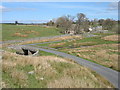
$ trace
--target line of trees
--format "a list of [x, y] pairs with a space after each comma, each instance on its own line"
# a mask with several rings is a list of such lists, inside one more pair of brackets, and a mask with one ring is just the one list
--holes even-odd
[[120, 33], [118, 30], [118, 21], [111, 19], [107, 18], [109, 19], [101, 19], [97, 20], [99, 19], [89, 20], [86, 16], [86, 15], [82, 13], [79, 13], [75, 16], [68, 15], [66, 16], [62, 16], [58, 18], [55, 20], [53, 20], [47, 23], [47, 25], [51, 26], [55, 26], [62, 29], [61, 30], [60, 32], [62, 33], [66, 33], [70, 30], [74, 31], [74, 34], [78, 34], [86, 32], [88, 32], [90, 27], [92, 28], [93, 27], [95, 28], [99, 26], [102, 26], [102, 29], [105, 30], [113, 31], [119, 33]]

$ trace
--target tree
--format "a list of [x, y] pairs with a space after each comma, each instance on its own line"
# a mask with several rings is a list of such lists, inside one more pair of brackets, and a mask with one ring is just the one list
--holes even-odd
[[104, 20], [103, 24], [103, 28], [107, 30], [111, 30], [114, 26], [115, 25], [115, 21], [111, 19], [107, 18], [109, 19]]
[[99, 26], [98, 20], [96, 19], [95, 18], [92, 22], [92, 26], [94, 27], [94, 30], [97, 30], [97, 26]]
[[54, 24], [54, 23], [51, 19], [50, 22], [47, 23], [48, 26], [53, 26]]
[[103, 25], [104, 19], [99, 19], [98, 22], [101, 27]]
[[67, 15], [68, 16], [63, 16], [58, 18], [55, 23], [56, 25], [56, 27], [58, 27], [62, 29], [60, 32], [63, 33], [67, 33], [69, 29], [70, 29], [73, 22], [74, 18], [73, 16]]
[[83, 28], [85, 32], [88, 32], [89, 31], [89, 27], [90, 23], [88, 19], [89, 18], [85, 18], [85, 21], [83, 23]]
[[16, 26], [18, 23], [18, 21], [15, 21]]
[[86, 15], [82, 13], [78, 13], [77, 15], [77, 19], [76, 23], [75, 32], [77, 34], [83, 33], [83, 32], [88, 30], [89, 26], [89, 21], [87, 17], [86, 19]]
[[119, 34], [120, 34], [119, 25], [120, 25], [118, 21], [113, 21], [113, 24], [111, 29], [110, 30]]

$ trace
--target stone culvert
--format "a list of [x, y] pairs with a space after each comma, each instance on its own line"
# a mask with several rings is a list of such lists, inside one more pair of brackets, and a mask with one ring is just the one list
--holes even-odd
[[8, 47], [16, 50], [16, 54], [22, 55], [26, 55], [26, 56], [30, 55], [33, 56], [38, 55], [39, 52], [40, 51], [36, 49], [29, 46], [16, 46], [18, 47], [14, 46], [12, 47]]

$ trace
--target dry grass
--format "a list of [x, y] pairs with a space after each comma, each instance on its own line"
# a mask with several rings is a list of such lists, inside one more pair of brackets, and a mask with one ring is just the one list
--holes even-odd
[[1, 48], [5, 48], [11, 45], [15, 45], [14, 44], [4, 43], [1, 45]]
[[102, 39], [110, 41], [118, 41], [119, 39], [117, 38], [120, 38], [120, 35], [111, 35], [109, 36], [103, 37]]
[[96, 62], [100, 64], [104, 65], [113, 69], [118, 70], [118, 56], [120, 55], [116, 54], [119, 52], [118, 49], [119, 44], [104, 44], [100, 45], [96, 45], [87, 47], [80, 48], [77, 48], [73, 50], [74, 49], [65, 50], [63, 51], [68, 51], [68, 53], [73, 54], [73, 53], [80, 57], [82, 57]]
[[17, 32], [13, 34], [13, 36], [24, 37], [28, 37], [28, 35], [19, 33], [20, 32]]
[[8, 85], [4, 82], [2, 80], [1, 84], [2, 88], [6, 88]]
[[56, 38], [47, 39], [39, 40], [32, 40], [18, 43], [13, 44], [15, 43], [11, 44], [13, 43], [9, 44], [11, 43], [5, 43], [0, 46], [2, 47], [4, 47], [2, 48], [7, 47], [11, 45], [20, 45], [34, 43], [38, 43], [52, 41], [56, 41], [61, 40], [74, 39], [82, 39], [82, 37], [80, 36], [75, 35], [77, 36], [67, 36]]
[[14, 83], [16, 83], [20, 84], [20, 87], [27, 87], [27, 81], [28, 77], [24, 72], [16, 70], [15, 70], [11, 73], [10, 77], [11, 75], [11, 77], [14, 81]]
[[2, 44], [0, 44], [0, 48], [2, 48]]
[[15, 33], [11, 36], [23, 37], [28, 37], [28, 35], [33, 34], [37, 35], [40, 34], [36, 31], [31, 30], [27, 31], [26, 31], [22, 29], [22, 33], [18, 32]]
[[63, 40], [72, 39], [82, 39], [82, 36], [78, 35], [73, 35], [75, 36], [64, 36], [57, 38], [53, 38], [40, 40], [33, 40], [20, 43], [18, 44], [24, 44], [35, 43], [42, 42], [55, 41]]
[[51, 44], [48, 46], [50, 47], [62, 47], [65, 43], [66, 42], [61, 42], [63, 43]]
[[[48, 86], [50, 88], [88, 88], [90, 87], [95, 88], [97, 87], [102, 88], [100, 87], [105, 88], [110, 88], [110, 86], [105, 87], [107, 86], [105, 85], [109, 83], [105, 82], [104, 84], [100, 82], [104, 82], [104, 79], [99, 79], [101, 78], [97, 77], [92, 73], [91, 72], [91, 71], [83, 67], [75, 66], [75, 68], [69, 69], [64, 70], [64, 77], [62, 77], [49, 83]], [[100, 84], [97, 83], [99, 82]]]
[[84, 46], [89, 46], [97, 44], [96, 42], [83, 42], [81, 43], [76, 43], [72, 44], [75, 46], [73, 47]]
[[24, 31], [25, 34], [33, 34], [37, 35], [40, 34], [36, 31], [31, 30], [29, 31]]
[[[30, 83], [34, 83], [35, 81], [35, 86], [41, 87], [39, 83], [40, 82], [45, 84], [45, 87], [58, 88], [108, 88], [113, 87], [110, 83], [103, 78], [98, 75], [92, 71], [88, 69], [73, 62], [72, 62], [68, 59], [66, 59], [54, 56], [40, 56], [36, 57], [28, 56], [21, 56], [14, 53], [8, 52], [5, 51], [3, 54], [3, 73], [4, 71], [3, 75], [4, 77], [4, 73], [8, 73], [8, 74], [14, 82], [12, 82], [10, 83], [19, 84], [20, 87], [29, 87], [33, 84], [30, 85]], [[33, 75], [35, 78], [36, 79], [31, 81], [33, 82], [29, 82], [28, 73], [28, 72], [32, 71], [34, 72]], [[17, 69], [19, 65], [20, 68], [28, 66], [32, 66], [34, 68], [31, 70], [28, 69], [26, 72], [24, 69]], [[11, 87], [8, 82], [4, 81], [3, 86], [6, 87]], [[8, 79], [9, 81], [9, 78], [5, 78], [3, 79]], [[60, 71], [62, 72], [57, 72]], [[44, 79], [41, 79], [42, 78]]]
[[[90, 45], [88, 46], [96, 44], [95, 42], [87, 42], [79, 43], [75, 43], [75, 40], [69, 40], [68, 42], [72, 44], [73, 42], [73, 47], [85, 46]], [[49, 47], [56, 47], [54, 48], [60, 47], [64, 47], [62, 46], [68, 43], [66, 42], [59, 42], [61, 43], [50, 44]]]

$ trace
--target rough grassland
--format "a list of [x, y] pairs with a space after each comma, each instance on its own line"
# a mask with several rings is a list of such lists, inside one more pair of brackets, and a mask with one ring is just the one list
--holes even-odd
[[96, 45], [88, 47], [76, 48], [74, 50], [72, 49], [68, 49], [64, 51], [68, 51], [69, 54], [71, 54], [84, 58], [96, 63], [100, 64], [113, 69], [116, 70], [118, 70], [118, 56], [120, 56], [119, 54], [120, 52], [119, 53], [118, 48], [119, 44], [104, 44], [100, 45]]
[[78, 35], [75, 35], [71, 36], [64, 36], [57, 38], [56, 37], [54, 38], [47, 39], [39, 40], [35, 40], [21, 43], [18, 44], [25, 44], [36, 43], [47, 42], [58, 41], [63, 40], [76, 39], [82, 39], [82, 36]]
[[113, 87], [110, 83], [100, 76], [94, 72], [69, 60], [54, 56], [40, 56], [36, 57], [28, 56], [21, 56], [14, 53], [6, 52], [7, 51], [3, 52], [3, 63], [2, 61], [3, 76], [2, 74], [3, 81], [1, 82], [3, 87], [12, 88], [49, 88], [47, 87], [52, 88], [109, 88]]
[[104, 37], [102, 39], [110, 41], [120, 41], [119, 38], [120, 40], [120, 35], [112, 35]]
[[43, 44], [44, 45], [40, 44], [39, 46], [43, 46], [55, 48], [59, 50], [60, 51], [68, 53], [88, 60], [105, 66], [111, 68], [115, 70], [118, 70], [118, 57], [120, 54], [119, 50], [118, 49], [119, 45], [117, 39], [118, 41], [118, 37], [115, 35], [111, 35], [107, 36], [103, 36], [93, 37], [78, 39], [68, 40], [55, 43], [51, 43]]
[[17, 39], [15, 40], [22, 39], [30, 38], [39, 37], [45, 37], [50, 36], [61, 35], [58, 30], [57, 28], [52, 27], [46, 28], [48, 27], [35, 26], [31, 26], [19, 25], [15, 25], [3, 24], [2, 27], [2, 40], [13, 40]]

